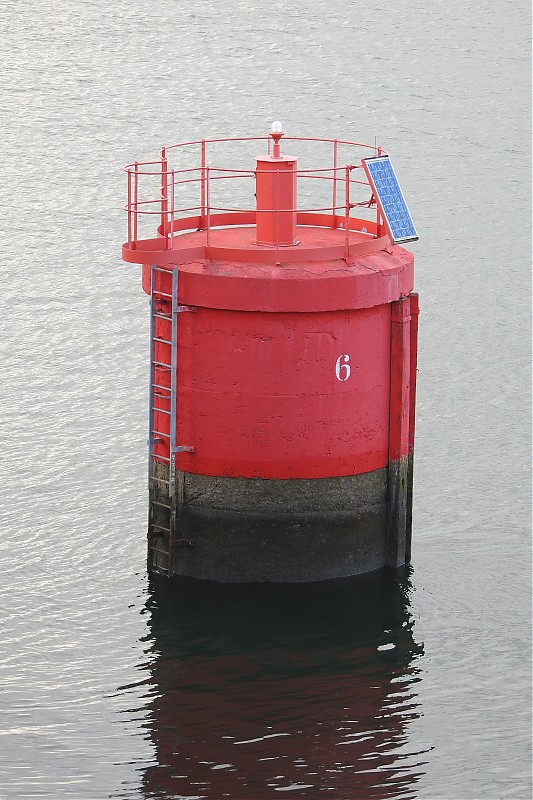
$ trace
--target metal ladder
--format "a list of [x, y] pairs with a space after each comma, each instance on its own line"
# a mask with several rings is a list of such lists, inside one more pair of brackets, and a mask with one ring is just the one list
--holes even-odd
[[[150, 268], [150, 370], [148, 455], [149, 459], [149, 521], [148, 528], [149, 546], [148, 551], [149, 569], [169, 575], [173, 573], [176, 539], [176, 529], [183, 507], [183, 477], [181, 472], [176, 479], [175, 454], [181, 452], [194, 452], [194, 447], [177, 445], [177, 378], [178, 356], [178, 314], [183, 311], [197, 310], [187, 306], [180, 306], [178, 302], [179, 276], [178, 266], [166, 269], [153, 264]], [[167, 415], [169, 419], [169, 432], [155, 430], [155, 413]], [[170, 323], [170, 340], [156, 335], [157, 320], [164, 320]], [[167, 293], [157, 288], [160, 274], [171, 275], [171, 292]], [[169, 371], [170, 386], [164, 386], [156, 382], [156, 369]], [[168, 348], [170, 359], [156, 360], [156, 344], [162, 344]], [[166, 455], [155, 454], [155, 446], [167, 442]], [[162, 313], [158, 308], [162, 301], [170, 308], [170, 314]], [[169, 469], [164, 471], [164, 478], [158, 472], [158, 464], [166, 464]], [[168, 404], [168, 408], [161, 407]]]

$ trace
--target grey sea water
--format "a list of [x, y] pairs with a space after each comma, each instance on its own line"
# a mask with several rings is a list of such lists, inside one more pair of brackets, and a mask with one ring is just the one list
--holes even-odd
[[[0, 415], [2, 425], [0, 639], [0, 798], [160, 798], [266, 800], [273, 798], [420, 798], [426, 800], [529, 798], [531, 794], [530, 595], [530, 122], [529, 13], [524, 4], [503, 0], [372, 3], [218, 0], [97, 3], [86, 0], [3, 0], [1, 92], [2, 370]], [[282, 118], [288, 135], [336, 137], [381, 144], [391, 153], [421, 237], [414, 247], [421, 304], [413, 568], [395, 578], [376, 576], [317, 587], [247, 588], [149, 582], [145, 573], [148, 308], [137, 267], [120, 262], [120, 245], [126, 239], [124, 162], [153, 157], [161, 145], [204, 137], [265, 134], [274, 118]]]

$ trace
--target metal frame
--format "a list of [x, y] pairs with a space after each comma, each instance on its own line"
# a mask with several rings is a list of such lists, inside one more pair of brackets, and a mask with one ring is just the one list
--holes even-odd
[[[264, 209], [260, 212], [253, 208], [240, 208], [214, 205], [211, 201], [213, 183], [238, 178], [255, 179], [255, 169], [230, 169], [208, 164], [208, 156], [216, 145], [221, 143], [266, 142], [271, 152], [272, 136], [208, 139], [178, 143], [161, 149], [159, 160], [132, 163], [124, 167], [128, 180], [128, 196], [125, 208], [128, 216], [128, 241], [126, 246], [128, 250], [144, 249], [139, 234], [139, 218], [158, 216], [157, 234], [165, 250], [173, 249], [175, 233], [187, 230], [206, 230], [206, 247], [211, 245], [211, 230], [217, 227], [238, 226], [255, 223], [257, 213], [274, 213], [278, 209]], [[324, 168], [295, 170], [298, 181], [319, 180], [332, 182], [331, 206], [288, 209], [297, 212], [299, 224], [325, 226], [335, 229], [341, 224], [345, 229], [345, 239], [349, 249], [350, 243], [349, 231], [366, 229], [369, 239], [381, 238], [380, 221], [380, 210], [363, 169], [363, 159], [356, 159], [346, 165], [339, 165], [339, 146], [354, 148], [361, 155], [377, 157], [385, 154], [381, 147], [337, 139], [305, 137], [284, 137], [284, 142], [297, 142], [328, 143], [332, 145], [332, 162]], [[196, 145], [200, 149], [198, 166], [181, 169], [169, 169], [169, 152]], [[198, 205], [182, 207], [175, 204], [176, 187], [197, 182], [199, 189]], [[160, 191], [157, 197], [140, 198], [140, 184], [156, 175], [160, 176]], [[375, 221], [351, 217], [351, 210], [357, 206], [364, 208], [375, 207]], [[356, 186], [369, 188], [369, 199], [359, 203], [351, 203], [351, 190]], [[344, 202], [338, 203], [338, 184], [344, 184]], [[361, 171], [357, 177], [352, 177], [352, 171]], [[263, 260], [271, 260], [266, 251]]]
[[[362, 164], [370, 185], [372, 189], [373, 195], [376, 199], [379, 212], [384, 221], [391, 240], [394, 244], [400, 244], [418, 240], [416, 229], [409, 210], [393, 166], [388, 155], [382, 153], [374, 157], [362, 159]], [[384, 205], [378, 188], [375, 184], [372, 174], [368, 166], [368, 162], [376, 162], [378, 161], [388, 163], [398, 189], [399, 195], [403, 203], [415, 235], [402, 237], [395, 237]]]

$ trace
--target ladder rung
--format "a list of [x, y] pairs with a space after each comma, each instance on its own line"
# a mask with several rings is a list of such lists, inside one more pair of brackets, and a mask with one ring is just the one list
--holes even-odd
[[[171, 412], [167, 410], [161, 409], [154, 406], [154, 412], [165, 413], [163, 414], [171, 415]], [[161, 397], [159, 394], [158, 397]]]
[[166, 463], [170, 463], [171, 459], [167, 457], [157, 454], [153, 452], [148, 453], [152, 458], [156, 458], [159, 460], [165, 461]]
[[157, 501], [152, 501], [152, 504], [155, 505], [166, 508], [170, 510], [172, 510], [172, 506], [166, 505], [168, 504], [161, 503]]
[[170, 434], [168, 434], [155, 430], [153, 431], [153, 435], [158, 436], [162, 436], [169, 439], [171, 438]]
[[165, 273], [171, 275], [172, 275], [173, 270], [171, 268], [170, 270], [166, 268], [155, 265], [151, 266], [152, 271]]
[[173, 365], [162, 362], [157, 361], [153, 361], [152, 364], [152, 365], [157, 366], [168, 368], [169, 370], [172, 369], [172, 366]]
[[172, 321], [172, 316], [170, 315], [165, 315], [157, 313], [155, 313], [152, 315], [156, 318], [168, 321]]
[[156, 296], [165, 298], [172, 299], [172, 294], [170, 294], [154, 289], [154, 290], [151, 295], [153, 299]]
[[150, 526], [152, 530], [155, 529], [161, 530], [166, 532], [170, 534], [171, 532], [170, 528], [167, 528], [167, 527], [155, 524], [153, 524]]
[[169, 481], [165, 479], [154, 476], [149, 476], [149, 480], [152, 480], [157, 482], [161, 482], [165, 484], [170, 485], [170, 481]]
[[166, 344], [168, 345], [172, 345], [172, 341], [156, 337], [153, 337], [153, 341]]
[[166, 391], [170, 393], [171, 393], [171, 388], [153, 383], [152, 386], [154, 389], [158, 389]]

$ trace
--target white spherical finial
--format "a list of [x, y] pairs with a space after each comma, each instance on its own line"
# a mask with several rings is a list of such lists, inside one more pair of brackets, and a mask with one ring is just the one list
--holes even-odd
[[271, 130], [271, 134], [277, 135], [282, 134], [283, 128], [281, 121], [277, 120], [276, 119], [273, 123], [272, 121]]

